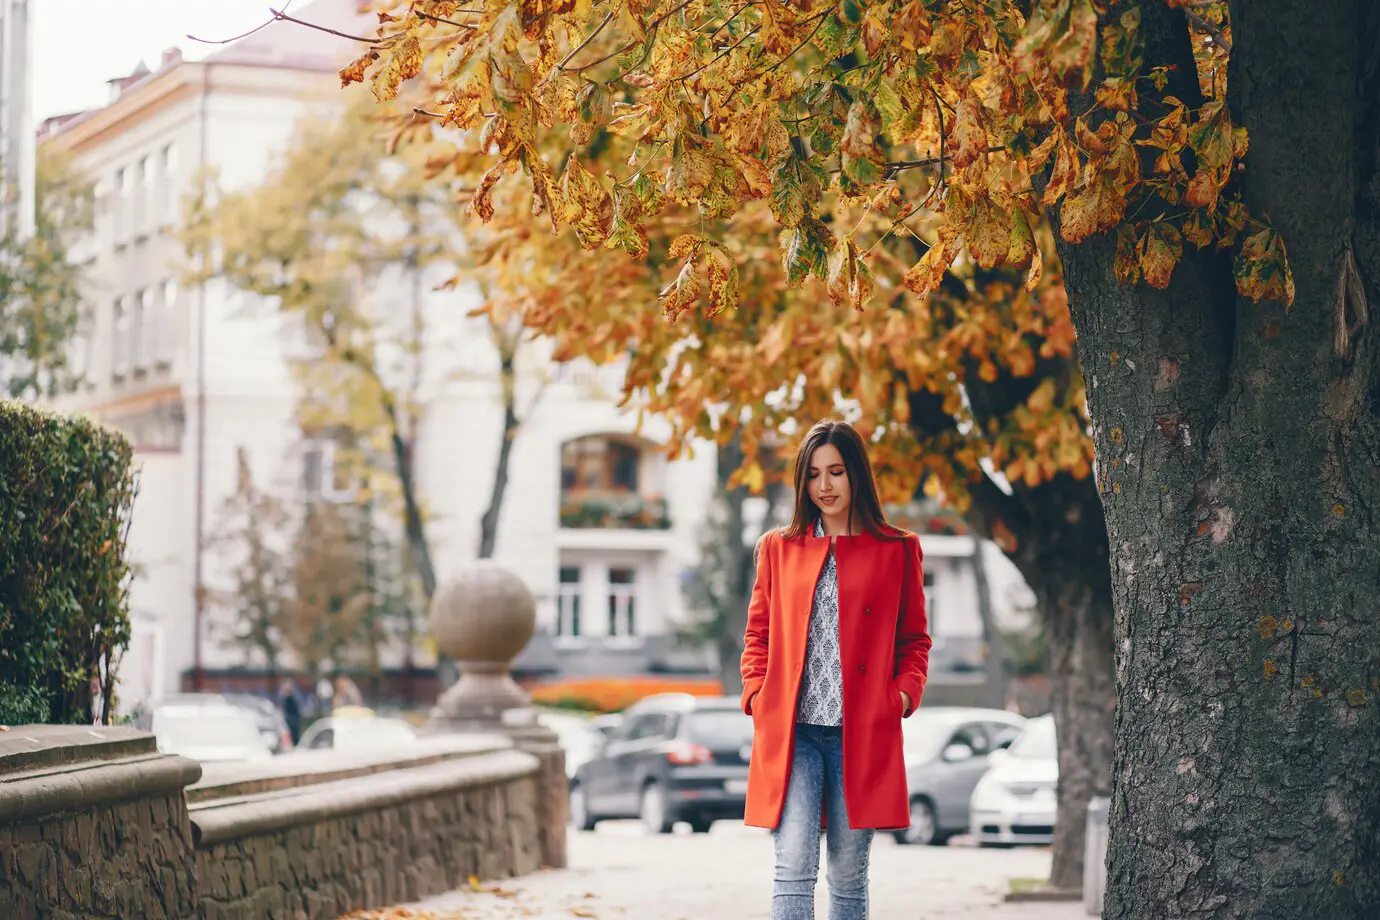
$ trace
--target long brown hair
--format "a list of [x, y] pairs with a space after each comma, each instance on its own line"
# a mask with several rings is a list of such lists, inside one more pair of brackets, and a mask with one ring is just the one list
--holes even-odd
[[854, 531], [854, 524], [861, 524], [863, 530], [879, 539], [897, 539], [901, 534], [887, 522], [881, 504], [864, 441], [854, 428], [845, 421], [826, 419], [818, 422], [810, 429], [797, 450], [794, 469], [795, 502], [792, 521], [783, 532], [785, 538], [801, 538], [812, 534], [815, 523], [821, 516], [820, 510], [808, 494], [810, 460], [816, 450], [826, 444], [834, 445], [842, 457], [850, 486], [849, 531]]

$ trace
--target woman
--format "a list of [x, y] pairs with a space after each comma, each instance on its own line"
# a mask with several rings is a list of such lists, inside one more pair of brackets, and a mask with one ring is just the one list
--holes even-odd
[[868, 858], [874, 830], [905, 828], [910, 821], [900, 719], [915, 711], [925, 687], [931, 641], [927, 632], [919, 538], [886, 524], [862, 438], [845, 422], [823, 421], [811, 428], [796, 456], [794, 518], [786, 529], [765, 534], [757, 543], [757, 575], [750, 602], [742, 662], [743, 706], [755, 722], [745, 823], [774, 829], [776, 856], [772, 920], [812, 920], [822, 821], [827, 825], [829, 920], [864, 920], [867, 915]]

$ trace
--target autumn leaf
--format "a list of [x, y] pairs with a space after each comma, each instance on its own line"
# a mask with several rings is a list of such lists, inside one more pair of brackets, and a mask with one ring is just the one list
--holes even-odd
[[981, 106], [977, 98], [969, 94], [958, 105], [956, 124], [954, 128], [956, 147], [953, 156], [955, 168], [964, 169], [986, 154], [988, 144], [986, 131], [983, 125]]
[[884, 156], [877, 142], [877, 136], [880, 130], [880, 121], [874, 106], [860, 97], [853, 102], [848, 111], [846, 126], [839, 147], [843, 172], [846, 176], [859, 185], [865, 187], [871, 186], [881, 179]]
[[735, 309], [739, 302], [739, 270], [730, 253], [719, 244], [706, 247], [705, 254], [705, 269], [708, 282], [709, 309], [706, 313], [707, 318], [712, 318], [725, 310]]
[[762, 0], [760, 5], [762, 24], [762, 45], [770, 54], [784, 55], [791, 51], [797, 40], [796, 17], [787, 5], [779, 0]]
[[966, 236], [969, 250], [977, 264], [985, 268], [995, 267], [1006, 257], [1012, 246], [1011, 216], [1003, 211], [987, 196], [981, 196], [974, 203], [971, 222], [968, 227]]
[[696, 273], [694, 257], [692, 256], [686, 259], [676, 277], [660, 294], [662, 310], [666, 318], [673, 323], [687, 310], [691, 308], [699, 297], [702, 287]]
[[1234, 263], [1234, 272], [1238, 293], [1256, 302], [1267, 299], [1276, 301], [1290, 307], [1293, 303], [1295, 294], [1294, 283], [1283, 241], [1273, 229], [1265, 228], [1249, 236], [1244, 240]]
[[379, 53], [372, 48], [339, 72], [342, 88], [363, 81], [366, 71], [379, 57]]
[[[373, 97], [382, 102], [396, 98], [401, 83], [418, 75], [422, 64], [422, 53], [419, 39], [414, 35], [408, 35], [399, 40], [382, 54], [383, 66], [375, 72], [372, 82]], [[346, 83], [344, 72], [342, 74], [342, 83]]]
[[571, 223], [584, 249], [594, 249], [603, 245], [609, 236], [613, 221], [613, 200], [601, 182], [580, 164], [578, 158], [572, 156], [567, 162], [561, 185], [561, 197], [564, 203], [563, 221]]
[[1182, 236], [1176, 227], [1165, 221], [1157, 221], [1152, 223], [1141, 238], [1138, 247], [1138, 262], [1145, 281], [1151, 287], [1163, 289], [1168, 287], [1175, 266], [1182, 254]]
[[904, 286], [917, 295], [923, 297], [935, 290], [939, 285], [962, 244], [962, 237], [956, 235], [947, 240], [942, 239], [928, 250], [908, 272], [904, 279]]

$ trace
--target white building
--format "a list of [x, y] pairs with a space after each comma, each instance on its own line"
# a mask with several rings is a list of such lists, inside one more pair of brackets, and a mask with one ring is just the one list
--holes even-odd
[[[226, 646], [224, 631], [198, 589], [225, 584], [227, 559], [203, 546], [219, 508], [235, 488], [237, 451], [245, 450], [256, 473], [287, 497], [301, 497], [306, 480], [325, 481], [319, 452], [303, 442], [293, 414], [299, 398], [286, 361], [293, 339], [270, 310], [255, 313], [248, 298], [215, 282], [189, 291], [177, 285], [182, 249], [169, 234], [196, 175], [213, 168], [226, 188], [261, 181], [307, 109], [340, 105], [337, 70], [358, 48], [351, 41], [279, 21], [195, 63], [169, 51], [158, 66], [111, 82], [111, 101], [103, 108], [48, 121], [42, 142], [68, 150], [97, 181], [105, 206], [85, 254], [91, 263], [91, 312], [75, 358], [89, 382], [61, 408], [85, 411], [126, 433], [136, 446], [141, 476], [129, 548], [138, 572], [131, 591], [134, 640], [121, 669], [126, 704], [186, 687], [192, 669], [219, 670], [245, 665], [244, 651]], [[653, 424], [639, 433], [609, 397], [621, 388], [617, 370], [550, 366], [529, 359], [521, 388], [531, 390], [540, 375], [552, 378], [518, 436], [495, 557], [522, 576], [538, 599], [539, 622], [571, 669], [645, 666], [684, 612], [680, 576], [695, 561], [703, 517], [716, 482], [712, 448], [672, 464], [655, 448], [663, 433]], [[428, 532], [440, 580], [474, 557], [501, 432], [502, 411], [496, 378], [483, 372], [498, 363], [487, 338], [473, 325], [458, 325], [446, 346], [461, 349], [470, 372], [430, 393], [416, 451], [420, 488], [431, 515]], [[944, 630], [936, 633], [937, 647], [979, 636], [969, 570], [927, 549], [933, 559], [930, 592]], [[370, 35], [369, 19], [356, 17], [353, 0], [318, 0], [295, 14], [342, 31]], [[462, 303], [440, 304], [448, 316], [464, 316]], [[619, 526], [628, 512], [641, 515], [641, 527]]]

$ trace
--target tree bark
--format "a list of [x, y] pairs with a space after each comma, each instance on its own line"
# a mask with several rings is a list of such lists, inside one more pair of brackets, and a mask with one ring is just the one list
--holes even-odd
[[[1380, 13], [1375, 4], [1254, 0], [1231, 5], [1233, 45], [1228, 101], [1235, 121], [1250, 131], [1250, 153], [1241, 180], [1252, 213], [1267, 216], [1287, 245], [1298, 296], [1293, 307], [1245, 302], [1236, 295], [1229, 256], [1189, 251], [1165, 291], [1120, 287], [1113, 276], [1113, 243], [1105, 237], [1060, 249], [1087, 382], [1111, 554], [1118, 694], [1106, 919], [1134, 920], [1321, 917], [1352, 920], [1380, 914], [1380, 649], [1375, 598], [1380, 589], [1380, 376], [1379, 337], [1366, 305], [1380, 303]], [[1154, 2], [1143, 4], [1147, 66], [1184, 63], [1189, 46], [1182, 13]]]

